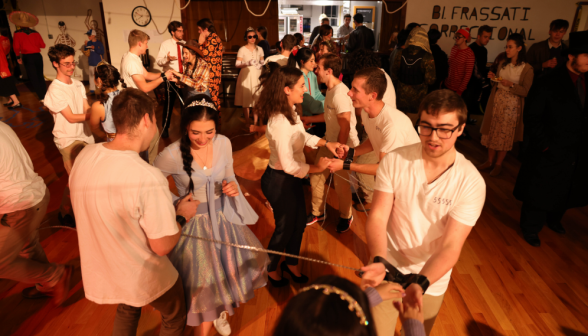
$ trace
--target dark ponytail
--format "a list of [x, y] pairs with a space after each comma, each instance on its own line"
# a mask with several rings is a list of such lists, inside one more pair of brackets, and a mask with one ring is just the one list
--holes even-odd
[[191, 144], [188, 133], [188, 128], [193, 121], [205, 121], [212, 120], [215, 124], [216, 133], [220, 132], [220, 119], [218, 111], [216, 109], [206, 106], [199, 105], [193, 106], [189, 106], [195, 101], [204, 101], [214, 106], [212, 99], [207, 95], [203, 94], [199, 94], [186, 101], [186, 106], [182, 112], [180, 127], [182, 134], [180, 142], [180, 150], [182, 157], [184, 171], [186, 172], [190, 180], [187, 193], [194, 192], [194, 184], [191, 176], [194, 169], [192, 168], [193, 158], [191, 151]]
[[[109, 89], [117, 88], [120, 82], [122, 83], [122, 87], [126, 89], [126, 87], [117, 68], [109, 64], [103, 64], [96, 67], [95, 70], [95, 77], [101, 79], [102, 83], [102, 90]], [[104, 104], [108, 98], [108, 96], [104, 94], [100, 98], [101, 103]]]
[[288, 61], [287, 66], [292, 67], [296, 67], [297, 64], [299, 68], [302, 68], [303, 64], [304, 63], [308, 62], [313, 55], [313, 53], [311, 49], [306, 47], [304, 47], [297, 50], [296, 54], [292, 53], [290, 55]]

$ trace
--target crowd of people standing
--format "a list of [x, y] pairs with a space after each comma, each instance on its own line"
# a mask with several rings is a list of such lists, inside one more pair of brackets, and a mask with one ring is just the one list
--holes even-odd
[[[527, 48], [521, 34], [507, 36], [505, 51], [488, 71], [486, 46], [493, 32], [489, 26], [479, 27], [477, 41], [469, 45], [470, 31], [466, 28], [457, 30], [449, 57], [436, 45], [441, 33], [412, 24], [399, 33], [388, 74], [372, 51], [375, 42], [373, 32], [363, 25], [363, 16], [355, 15], [355, 30], [345, 27], [336, 33], [350, 52], [353, 74], [349, 87], [342, 79], [343, 59], [328, 22], [318, 27], [315, 38], [306, 45], [294, 35], [283, 36], [276, 55], [268, 55], [267, 27], [247, 28], [235, 65], [239, 70], [235, 103], [243, 107], [246, 120], [253, 116], [252, 130], [266, 134], [271, 157], [260, 183], [274, 215], [275, 227], [267, 249], [299, 256], [305, 227], [325, 220], [326, 185], [330, 175], [338, 197], [337, 233], [344, 234], [353, 226], [353, 185], [363, 189], [362, 211], [369, 212], [365, 230], [371, 264], [362, 268], [361, 288], [339, 277], [318, 278], [288, 304], [274, 331], [275, 335], [304, 334], [308, 325], [327, 335], [341, 329], [351, 335], [392, 335], [399, 315], [407, 335], [428, 335], [433, 327], [463, 245], [482, 212], [487, 186], [479, 170], [491, 168], [493, 178], [501, 173], [503, 161], [515, 142], [524, 140], [522, 165], [514, 192], [523, 203], [520, 220], [524, 239], [533, 246], [541, 245], [537, 234], [545, 223], [558, 234], [566, 232], [560, 222], [567, 209], [588, 204], [586, 170], [588, 153], [580, 143], [588, 122], [585, 75], [588, 70], [588, 32], [570, 33], [567, 47], [562, 40], [568, 28], [567, 20], [552, 21], [549, 39]], [[129, 51], [122, 56], [120, 70], [102, 60], [94, 66], [94, 85], [103, 95], [90, 106], [83, 83], [73, 78], [75, 49], [59, 43], [49, 49], [49, 57], [58, 75], [41, 98], [54, 119], [54, 142], [62, 156], [69, 179], [59, 217], [63, 224], [77, 228], [85, 298], [99, 304], [117, 304], [113, 335], [135, 334], [143, 306], [149, 304], [162, 313], [162, 335], [181, 335], [186, 325], [195, 327], [196, 334], [207, 335], [213, 326], [224, 336], [231, 332], [225, 316], [254, 297], [254, 290], [269, 284], [276, 288], [311, 281], [299, 268], [299, 259], [230, 247], [224, 243], [263, 248], [261, 242], [248, 227], [260, 219], [242, 194], [234, 172], [231, 143], [220, 131], [220, 91], [223, 45], [211, 20], [198, 20], [199, 40], [183, 41], [183, 25], [175, 20], [167, 26], [171, 37], [162, 44], [156, 61], [165, 71], [158, 73], [147, 71], [139, 58], [146, 53], [150, 37], [139, 29], [129, 32]], [[38, 228], [46, 210], [50, 194], [15, 133], [0, 122], [0, 137], [9, 145], [1, 154], [8, 177], [0, 179], [2, 220], [9, 225], [0, 226], [1, 277], [36, 284], [22, 293], [26, 298], [52, 297], [60, 305], [68, 295], [72, 267], [50, 263], [39, 243]], [[485, 111], [481, 143], [488, 148], [488, 161], [476, 167], [454, 147], [481, 108]], [[183, 100], [179, 139], [158, 153], [158, 139], [167, 137], [175, 98]], [[155, 116], [156, 103], [147, 94], [163, 84], [166, 89], [161, 136]], [[335, 323], [325, 310], [333, 306], [352, 316]], [[303, 185], [311, 186], [312, 210], [307, 212]], [[178, 194], [170, 192], [167, 176], [173, 177]], [[87, 42], [86, 47], [98, 53], [101, 47]], [[403, 278], [403, 284], [393, 283], [394, 274]], [[417, 114], [416, 125], [406, 113]], [[324, 122], [323, 131], [313, 129]], [[21, 181], [17, 189], [11, 181]]]

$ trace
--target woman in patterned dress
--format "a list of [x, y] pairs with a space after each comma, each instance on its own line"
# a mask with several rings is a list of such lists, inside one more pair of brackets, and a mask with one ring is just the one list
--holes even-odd
[[198, 41], [201, 46], [205, 61], [210, 64], [210, 84], [209, 88], [211, 96], [217, 110], [220, 112], [220, 100], [219, 95], [222, 71], [222, 63], [223, 45], [219, 36], [218, 36], [211, 20], [205, 17], [197, 22], [199, 37]]

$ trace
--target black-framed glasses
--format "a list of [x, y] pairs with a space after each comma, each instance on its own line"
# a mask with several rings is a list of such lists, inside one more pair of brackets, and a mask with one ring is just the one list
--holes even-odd
[[459, 125], [452, 129], [440, 128], [435, 128], [428, 126], [422, 125], [418, 125], [418, 131], [419, 135], [428, 136], [432, 135], [433, 131], [436, 131], [437, 135], [440, 139], [449, 139], [453, 136], [451, 135], [462, 125]]
[[75, 61], [70, 63], [69, 62], [65, 63], [58, 63], [61, 65], [68, 68], [73, 66], [74, 68], [78, 63], [79, 62]]
[[246, 37], [249, 39], [256, 39], [259, 37], [256, 35], [251, 35]]
[[465, 37], [461, 35], [455, 35], [453, 39], [455, 40], [459, 40], [460, 39]]

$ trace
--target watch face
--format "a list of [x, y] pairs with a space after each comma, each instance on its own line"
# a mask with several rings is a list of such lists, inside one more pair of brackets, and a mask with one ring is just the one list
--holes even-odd
[[139, 26], [144, 27], [148, 25], [151, 21], [151, 14], [149, 10], [145, 7], [141, 6], [138, 6], [133, 9], [132, 14], [132, 18], [135, 23]]

